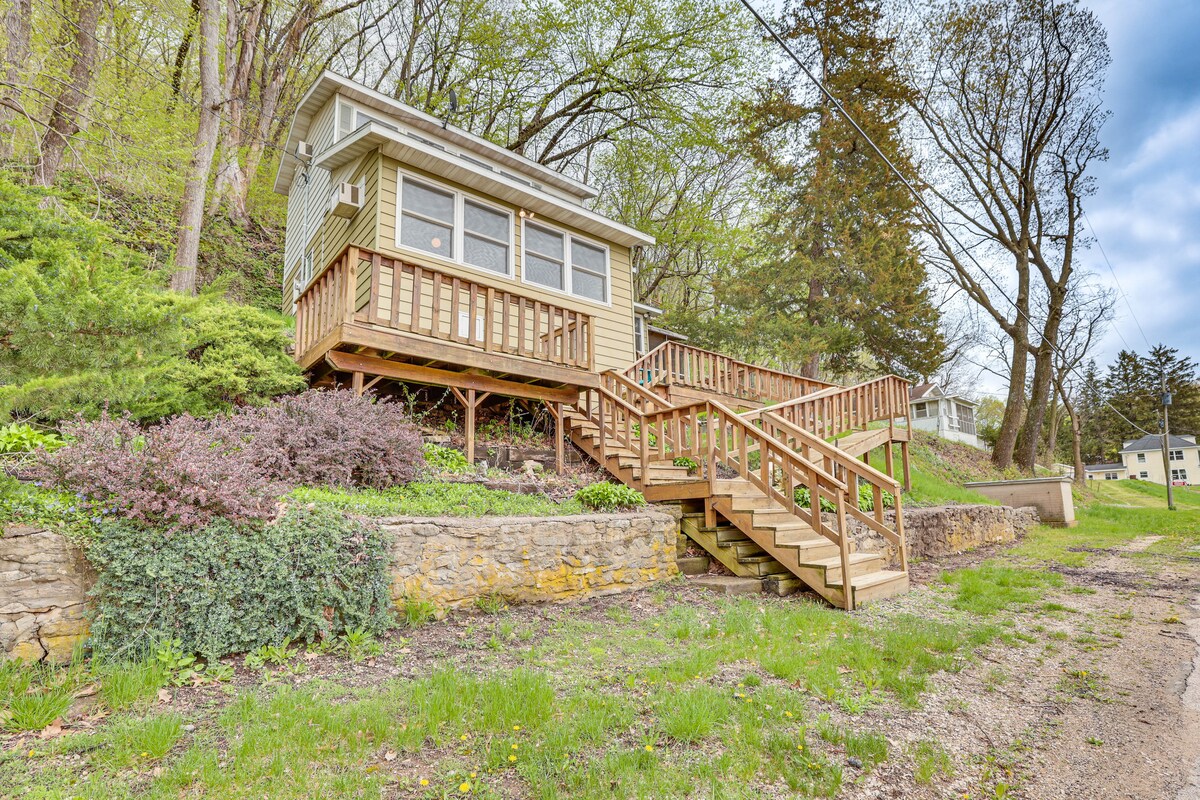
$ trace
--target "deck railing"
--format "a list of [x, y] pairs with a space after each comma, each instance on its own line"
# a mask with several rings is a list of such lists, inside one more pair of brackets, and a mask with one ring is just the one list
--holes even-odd
[[335, 258], [301, 293], [297, 303], [297, 353], [300, 359], [339, 323], [355, 322], [463, 345], [498, 354], [520, 356], [561, 366], [591, 371], [595, 361], [595, 325], [590, 314], [516, 293], [504, 288], [352, 246]]
[[644, 386], [663, 384], [682, 385], [718, 394], [763, 402], [777, 402], [790, 399], [832, 387], [833, 384], [751, 364], [720, 354], [669, 340], [642, 357], [625, 370], [625, 376]]
[[871, 422], [888, 421], [909, 417], [909, 383], [893, 374], [849, 387], [832, 387], [765, 408], [744, 412], [743, 416], [753, 421], [763, 414], [769, 412], [822, 439], [828, 439], [856, 428], [862, 428]]

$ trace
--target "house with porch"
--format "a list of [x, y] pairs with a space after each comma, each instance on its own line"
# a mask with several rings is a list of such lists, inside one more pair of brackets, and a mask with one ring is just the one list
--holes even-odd
[[912, 387], [910, 394], [911, 416], [913, 427], [933, 433], [944, 438], [964, 443], [982, 449], [987, 447], [977, 434], [975, 418], [977, 403], [963, 396], [944, 392], [936, 383], [924, 383]]
[[[684, 338], [651, 324], [658, 311], [634, 298], [630, 252], [653, 241], [648, 235], [590, 209], [594, 188], [341, 76], [325, 71], [298, 104], [274, 186], [288, 206], [281, 308], [296, 318], [295, 357], [313, 384], [387, 393], [401, 386], [433, 386], [452, 393], [462, 407], [467, 454], [474, 455], [474, 419], [480, 406], [512, 400], [545, 406], [556, 421], [556, 448], [572, 445], [652, 501], [681, 504], [686, 533], [737, 574], [768, 578], [782, 592], [805, 585], [842, 609], [906, 590], [908, 582], [901, 493], [908, 483], [909, 383], [890, 375], [845, 388], [692, 347]], [[854, 546], [854, 528], [875, 534], [896, 553], [895, 563]], [[893, 448], [900, 447], [902, 476], [893, 475]], [[866, 462], [876, 452], [881, 470]]]

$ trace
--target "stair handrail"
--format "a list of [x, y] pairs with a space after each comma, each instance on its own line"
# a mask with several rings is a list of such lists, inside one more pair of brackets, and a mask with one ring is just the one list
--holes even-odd
[[[829, 438], [854, 427], [875, 421], [908, 418], [909, 381], [895, 375], [887, 375], [847, 387], [836, 387], [762, 408], [745, 411], [741, 414], [748, 420], [757, 419], [763, 412], [770, 412], [804, 428], [818, 428], [810, 431], [822, 438]], [[879, 397], [880, 412], [853, 405], [853, 398], [869, 399]], [[851, 401], [841, 406], [823, 408], [831, 401], [836, 402], [844, 398]]]
[[[748, 387], [742, 387], [737, 376], [737, 370], [743, 370], [747, 374], [752, 371], [772, 375], [782, 380], [799, 382], [823, 387], [838, 388], [836, 384], [750, 363], [725, 354], [670, 340], [661, 344], [636, 360], [624, 370], [624, 374], [636, 382], [640, 382], [639, 375], [642, 371], [649, 370], [653, 376], [659, 373], [668, 375], [678, 374], [671, 369], [675, 359], [671, 358], [673, 352], [684, 353], [689, 352], [727, 362], [735, 367], [735, 377], [736, 389], [749, 391]], [[650, 383], [657, 383], [657, 376]]]
[[[848, 454], [806, 430], [777, 415], [768, 412], [758, 416], [763, 425], [782, 430], [809, 449], [819, 452], [823, 457], [841, 469], [846, 476], [848, 503], [848, 514], [893, 543], [897, 548], [901, 569], [907, 572], [907, 552], [901, 501], [901, 484], [895, 478]], [[872, 512], [868, 514], [861, 509], [858, 494], [858, 482], [861, 477], [872, 487]], [[883, 497], [884, 486], [888, 488], [893, 500], [895, 530], [887, 527], [885, 520]]]
[[[719, 438], [709, 432], [710, 488], [714, 493], [717, 457], [723, 455], [726, 464], [736, 463], [739, 474], [760, 488], [769, 497], [781, 503], [792, 515], [805, 522], [817, 533], [837, 545], [843, 580], [843, 597], [846, 610], [854, 610], [854, 599], [849, 560], [850, 535], [847, 520], [847, 485], [779, 440], [718, 401], [711, 400], [706, 403], [726, 421], [720, 425]], [[821, 513], [822, 480], [833, 488], [830, 498], [835, 507], [836, 531], [829, 526]], [[727, 422], [741, 431], [740, 462], [731, 462], [724, 427]], [[809, 507], [806, 513], [795, 497], [797, 469], [805, 469], [810, 477], [810, 481], [798, 481], [809, 490]], [[749, 473], [747, 436], [752, 436], [758, 441], [759, 475], [753, 476]], [[771, 464], [778, 462], [782, 489], [776, 489]], [[720, 451], [714, 446], [720, 442]]]
[[616, 370], [608, 370], [601, 374], [601, 381], [607, 378], [619, 383], [629, 391], [636, 394], [646, 402], [658, 406], [660, 411], [671, 408], [670, 404], [660, 397]]

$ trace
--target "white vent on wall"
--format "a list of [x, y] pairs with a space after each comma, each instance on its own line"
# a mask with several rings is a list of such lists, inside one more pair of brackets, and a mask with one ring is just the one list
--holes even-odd
[[341, 182], [335, 187], [332, 194], [330, 213], [335, 216], [345, 218], [352, 218], [362, 206], [362, 185], [345, 182]]
[[296, 153], [296, 157], [303, 162], [307, 163], [311, 161], [313, 157], [313, 149], [311, 144], [302, 140], [297, 143]]
[[[470, 322], [469, 312], [460, 311], [458, 321], [458, 337], [471, 339]], [[477, 316], [475, 322], [476, 322], [474, 339], [477, 341], [483, 341], [484, 337], [484, 316]]]

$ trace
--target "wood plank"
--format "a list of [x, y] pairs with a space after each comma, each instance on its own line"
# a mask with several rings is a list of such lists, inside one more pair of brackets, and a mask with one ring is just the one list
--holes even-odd
[[578, 399], [579, 391], [578, 387], [553, 388], [502, 380], [488, 376], [463, 373], [390, 361], [376, 357], [340, 351], [331, 351], [325, 354], [325, 361], [334, 369], [345, 372], [359, 372], [402, 381], [484, 392], [554, 403], [575, 403]]
[[507, 373], [525, 378], [572, 385], [593, 387], [599, 385], [599, 377], [596, 373], [548, 364], [537, 360], [487, 353], [478, 348], [437, 340], [422, 335], [384, 329], [355, 323], [345, 326], [340, 342], [390, 351], [407, 356], [454, 364], [465, 368], [474, 367], [493, 373]]

